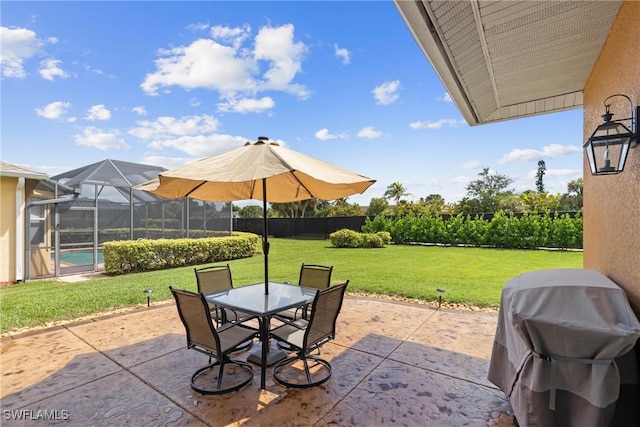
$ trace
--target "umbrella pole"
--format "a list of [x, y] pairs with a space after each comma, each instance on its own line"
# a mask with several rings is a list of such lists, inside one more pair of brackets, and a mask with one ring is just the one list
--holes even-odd
[[268, 236], [267, 205], [267, 198], [266, 191], [267, 193], [266, 179], [262, 179], [263, 195], [263, 227], [262, 246], [264, 257], [264, 267], [265, 289], [265, 295], [269, 295], [268, 264], [268, 259], [269, 247]]

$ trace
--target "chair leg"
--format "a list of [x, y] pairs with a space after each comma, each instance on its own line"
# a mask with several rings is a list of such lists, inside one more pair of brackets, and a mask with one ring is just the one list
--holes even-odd
[[224, 370], [225, 363], [224, 360], [220, 363], [219, 368], [218, 379], [217, 384], [217, 388], [219, 391], [222, 387], [222, 383]]
[[[201, 394], [206, 395], [219, 395], [233, 392], [239, 390], [252, 382], [254, 374], [253, 371], [253, 367], [247, 363], [240, 361], [230, 359], [225, 356], [222, 361], [217, 361], [197, 370], [192, 376], [191, 381], [191, 385], [192, 389]], [[223, 377], [224, 367], [228, 364], [232, 364], [238, 366], [247, 374], [247, 378], [226, 388], [222, 388], [224, 375]], [[216, 389], [208, 389], [196, 385], [196, 379], [205, 372], [216, 367], [217, 365], [219, 367], [217, 380], [216, 381]]]
[[[297, 355], [286, 358], [274, 366], [273, 371], [273, 378], [277, 383], [286, 387], [295, 388], [308, 388], [321, 385], [328, 381], [331, 377], [332, 373], [332, 369], [329, 362], [316, 356], [296, 354]], [[284, 379], [280, 373], [284, 367], [293, 363], [299, 360], [303, 362], [305, 372], [306, 382], [294, 382]], [[308, 363], [309, 358], [314, 361], [328, 372], [318, 380], [314, 381], [309, 368]]]
[[308, 364], [308, 362], [306, 358], [304, 358], [303, 361], [305, 372], [307, 379], [308, 383], [312, 383], [313, 380], [312, 379]]

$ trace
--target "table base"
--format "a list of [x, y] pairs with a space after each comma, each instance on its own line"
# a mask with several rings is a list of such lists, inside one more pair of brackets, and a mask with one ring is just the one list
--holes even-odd
[[[267, 360], [266, 365], [270, 366], [282, 360], [286, 357], [286, 353], [282, 351], [275, 349], [271, 348], [267, 355]], [[262, 364], [262, 355], [261, 348], [259, 348], [251, 352], [247, 358], [248, 362], [260, 365]]]

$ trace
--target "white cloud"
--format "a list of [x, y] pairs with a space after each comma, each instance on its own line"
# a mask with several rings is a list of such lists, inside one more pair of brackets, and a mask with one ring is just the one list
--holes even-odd
[[144, 107], [140, 106], [135, 106], [137, 107], [132, 108], [132, 112], [133, 112], [141, 116], [145, 116], [148, 114], [146, 109]]
[[515, 162], [521, 162], [530, 161], [536, 159], [540, 159], [541, 155], [540, 151], [533, 149], [514, 149], [506, 154], [500, 159], [498, 160], [497, 164], [505, 164]]
[[301, 70], [301, 62], [308, 48], [301, 42], [294, 42], [294, 27], [291, 23], [278, 27], [264, 27], [260, 29], [255, 39], [255, 49], [254, 54], [256, 59], [270, 62], [271, 66], [264, 74], [265, 81], [260, 85], [260, 89], [279, 90], [294, 94], [303, 99], [309, 97], [309, 93], [304, 86], [290, 83]]
[[211, 133], [217, 130], [219, 124], [218, 120], [211, 116], [207, 115], [202, 115], [198, 116], [185, 116], [178, 119], [166, 116], [157, 118], [153, 121], [146, 120], [135, 122], [138, 126], [127, 133], [141, 139], [148, 140], [159, 140], [172, 138], [178, 136], [182, 136]]
[[24, 28], [10, 28], [2, 26], [0, 29], [0, 45], [3, 47], [0, 50], [0, 64], [2, 68], [2, 74], [4, 77], [19, 78], [25, 78], [27, 73], [24, 68], [24, 62], [38, 53], [44, 43], [39, 40], [35, 32]]
[[360, 130], [357, 134], [358, 137], [362, 138], [375, 139], [379, 138], [383, 136], [383, 132], [377, 131], [372, 127], [364, 127], [364, 128]]
[[185, 153], [191, 156], [199, 158], [211, 155], [215, 153], [228, 150], [242, 145], [248, 140], [245, 138], [219, 134], [212, 134], [208, 135], [189, 135], [154, 141], [149, 144], [149, 149], [160, 150], [166, 148], [171, 148]]
[[459, 177], [447, 178], [440, 177], [438, 178], [423, 178], [415, 177], [416, 181], [406, 180], [401, 180], [406, 184], [408, 191], [413, 195], [407, 198], [416, 202], [420, 197], [425, 197], [431, 194], [439, 194], [444, 198], [446, 203], [451, 203], [460, 200], [464, 195], [466, 191], [464, 189], [473, 179], [465, 176], [457, 176]]
[[95, 120], [106, 121], [111, 118], [111, 112], [102, 104], [96, 105], [91, 107], [88, 111], [84, 119], [91, 121], [97, 121]]
[[562, 156], [572, 152], [582, 152], [582, 148], [578, 146], [571, 146], [569, 145], [563, 146], [559, 144], [550, 144], [552, 145], [544, 146], [542, 152], [543, 156], [551, 158]]
[[392, 103], [398, 100], [399, 96], [398, 92], [400, 85], [400, 81], [398, 80], [386, 82], [374, 88], [372, 92], [375, 98], [378, 105], [387, 105]]
[[158, 156], [152, 155], [144, 155], [140, 160], [141, 163], [146, 164], [160, 166], [165, 168], [169, 170], [182, 166], [187, 163], [196, 160], [195, 158], [177, 157]]
[[410, 123], [410, 127], [415, 130], [426, 129], [439, 129], [446, 125], [452, 127], [456, 127], [465, 123], [465, 122], [461, 120], [449, 119], [441, 119], [434, 122], [431, 121], [417, 122]]
[[157, 71], [146, 75], [141, 87], [146, 94], [157, 95], [159, 89], [174, 86], [179, 86], [185, 89], [205, 88], [217, 90], [226, 94], [247, 89], [255, 90], [257, 85], [252, 75], [255, 65], [250, 59], [236, 57], [237, 52], [230, 47], [221, 45], [209, 39], [200, 39], [185, 47], [177, 47], [159, 52], [160, 58], [155, 61]]
[[215, 26], [211, 28], [210, 33], [212, 38], [230, 44], [235, 50], [239, 50], [244, 42], [248, 39], [251, 33], [251, 27], [247, 24], [245, 24], [241, 27], [237, 27], [233, 28], [224, 26]]
[[55, 78], [67, 78], [70, 76], [58, 66], [63, 62], [55, 59], [47, 59], [42, 61], [41, 60], [39, 74], [45, 79], [53, 82]]
[[457, 168], [462, 169], [467, 169], [467, 170], [480, 168], [481, 166], [481, 162], [476, 160], [472, 161], [471, 161], [464, 163]]
[[337, 58], [341, 59], [343, 64], [346, 65], [350, 63], [350, 60], [351, 54], [349, 50], [345, 48], [340, 48], [337, 43], [335, 45], [334, 43], [334, 48], [335, 54]]
[[528, 149], [514, 149], [498, 160], [497, 164], [504, 164], [518, 162], [523, 162], [537, 160], [543, 158], [554, 158], [563, 156], [573, 152], [580, 152], [581, 148], [577, 146], [555, 144], [551, 144], [542, 148], [542, 150]]
[[[208, 114], [198, 116], [185, 116], [180, 118], [168, 117], [159, 117], [152, 121], [146, 120], [137, 122], [138, 127], [131, 129], [128, 133], [138, 138], [149, 141], [148, 148], [155, 151], [170, 148], [185, 153], [196, 158], [207, 156], [225, 150], [240, 146], [247, 141], [246, 137], [235, 136], [215, 133], [218, 127], [218, 120]], [[153, 155], [146, 155], [147, 159]], [[166, 163], [161, 163], [166, 167]]]
[[450, 181], [455, 184], [460, 184], [465, 185], [472, 181], [473, 180], [469, 177], [465, 176], [457, 176]]
[[204, 31], [208, 29], [209, 29], [210, 25], [205, 23], [196, 23], [194, 24], [188, 25], [187, 28], [188, 29], [195, 32], [198, 31]]
[[67, 172], [76, 168], [76, 166], [68, 165], [38, 165], [17, 163], [18, 165], [31, 170], [45, 173], [50, 176], [53, 176]]
[[443, 101], [446, 102], [451, 103], [453, 102], [451, 96], [450, 98], [450, 94], [447, 92], [446, 91], [443, 97]]
[[261, 91], [280, 91], [292, 94], [302, 99], [309, 97], [309, 91], [302, 85], [292, 82], [301, 69], [301, 64], [307, 49], [303, 43], [294, 41], [294, 25], [288, 24], [277, 27], [262, 26], [253, 40], [253, 45], [247, 42], [250, 36], [251, 29], [248, 25], [234, 28], [217, 26], [211, 29], [211, 39], [199, 39], [187, 46], [181, 46], [160, 50], [155, 63], [156, 71], [146, 75], [140, 86], [145, 93], [156, 96], [160, 89], [168, 89], [174, 85], [187, 90], [202, 88], [218, 91], [223, 104], [232, 104], [234, 99], [253, 98]]
[[115, 78], [115, 75], [111, 74], [106, 74], [100, 69], [94, 68], [91, 66], [87, 64], [86, 64], [82, 67], [87, 71], [93, 73], [109, 78]]
[[119, 136], [119, 131], [115, 130], [109, 131], [104, 131], [94, 127], [88, 127], [83, 130], [81, 134], [77, 134], [73, 136], [76, 144], [89, 147], [96, 148], [103, 151], [114, 149], [128, 149], [129, 145]]
[[35, 108], [37, 115], [49, 119], [56, 120], [60, 120], [64, 118], [67, 114], [70, 108], [71, 108], [71, 104], [68, 102], [57, 101], [49, 104], [41, 108]]
[[[583, 172], [581, 169], [547, 169], [545, 172], [545, 176], [554, 177], [566, 177], [581, 176]], [[537, 173], [537, 169], [534, 173], [534, 177]]]
[[316, 138], [322, 140], [328, 140], [335, 139], [338, 137], [335, 135], [331, 134], [327, 128], [325, 128], [316, 132], [315, 135]]
[[217, 104], [218, 111], [223, 112], [250, 113], [248, 112], [259, 113], [271, 109], [275, 106], [275, 101], [269, 97], [265, 97], [258, 99], [252, 99], [248, 98], [238, 99], [228, 99], [224, 102]]

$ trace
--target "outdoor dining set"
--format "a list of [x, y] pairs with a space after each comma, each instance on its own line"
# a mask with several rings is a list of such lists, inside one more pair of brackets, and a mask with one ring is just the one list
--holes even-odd
[[[266, 367], [274, 364], [274, 380], [288, 387], [309, 387], [325, 383], [332, 373], [329, 362], [310, 354], [335, 336], [335, 326], [348, 281], [330, 287], [332, 268], [315, 265], [302, 265], [298, 286], [269, 281], [268, 203], [287, 203], [311, 199], [334, 200], [364, 192], [375, 180], [291, 150], [261, 135], [254, 143], [248, 142], [240, 147], [189, 163], [181, 167], [160, 173], [157, 178], [133, 187], [161, 197], [170, 198], [186, 197], [207, 201], [262, 200], [263, 204], [262, 254], [264, 259], [264, 282], [249, 286], [233, 287], [229, 266], [196, 269], [198, 293], [171, 288], [187, 335], [188, 347], [209, 355], [216, 362], [194, 372], [191, 386], [202, 394], [221, 394], [237, 390], [250, 383], [253, 375], [253, 367], [248, 363], [232, 359], [230, 354], [249, 348], [256, 337], [261, 340], [261, 352], [248, 356], [247, 361], [261, 365], [261, 389], [265, 389]], [[197, 381], [214, 368], [218, 373], [215, 388], [205, 388]], [[296, 372], [296, 362], [302, 363], [303, 381], [295, 381], [284, 371]], [[239, 377], [243, 371], [246, 378], [229, 386], [225, 379]], [[271, 339], [280, 342], [279, 350], [270, 350]], [[271, 319], [277, 319], [281, 324], [271, 330]]]
[[[331, 377], [331, 364], [317, 355], [321, 346], [335, 337], [337, 318], [340, 312], [348, 280], [331, 286], [332, 266], [302, 264], [298, 284], [268, 282], [234, 288], [230, 266], [226, 264], [194, 269], [197, 283], [197, 292], [169, 287], [175, 299], [180, 318], [186, 330], [187, 347], [209, 356], [209, 364], [196, 370], [191, 379], [191, 387], [200, 394], [217, 395], [237, 391], [253, 381], [253, 363], [261, 367], [260, 389], [265, 389], [267, 367], [273, 365], [273, 377], [276, 382], [286, 387], [297, 388], [313, 387], [324, 383]], [[233, 353], [251, 350], [255, 338], [260, 339], [261, 345], [257, 352], [250, 353], [246, 361], [234, 358]], [[278, 343], [277, 347], [271, 347], [271, 339]], [[272, 327], [272, 320], [278, 323]]]

